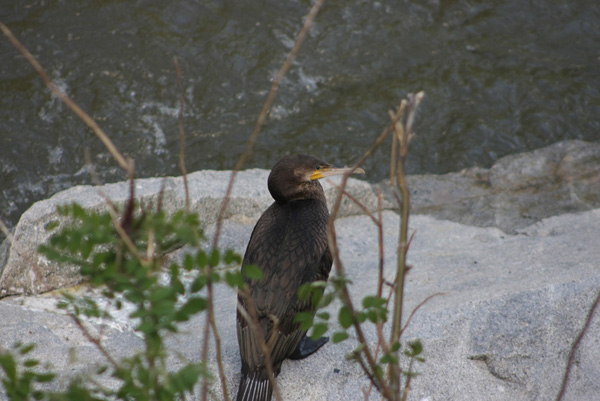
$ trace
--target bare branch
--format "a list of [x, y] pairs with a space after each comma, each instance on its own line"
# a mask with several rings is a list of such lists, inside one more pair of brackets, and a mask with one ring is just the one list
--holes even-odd
[[[225, 401], [229, 401], [229, 397], [228, 390], [226, 382], [226, 376], [224, 370], [222, 359], [222, 354], [221, 341], [220, 337], [216, 323], [213, 306], [212, 302], [208, 302], [210, 321], [214, 336], [215, 342], [217, 360], [217, 364], [221, 381], [223, 396]], [[212, 301], [214, 295], [209, 292], [209, 297]], [[208, 289], [212, 290], [212, 286]]]
[[400, 336], [402, 334], [409, 324], [413, 317], [417, 311], [419, 309], [434, 297], [439, 296], [446, 295], [446, 293], [442, 292], [438, 292], [427, 297], [420, 303], [414, 308], [410, 315], [405, 324], [402, 328], [400, 332]]
[[91, 343], [95, 345], [98, 350], [102, 353], [115, 369], [119, 369], [119, 365], [115, 360], [102, 345], [100, 340], [92, 335], [87, 328], [83, 324], [78, 317], [71, 313], [68, 314], [74, 321], [82, 333]]

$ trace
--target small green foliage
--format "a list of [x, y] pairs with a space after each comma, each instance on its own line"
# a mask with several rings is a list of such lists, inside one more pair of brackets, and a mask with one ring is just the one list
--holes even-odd
[[384, 374], [383, 368], [379, 365], [375, 365], [373, 370], [373, 374], [378, 381], [379, 381], [383, 378]]
[[262, 279], [263, 275], [263, 274], [262, 270], [258, 266], [250, 264], [251, 265], [247, 265], [242, 268], [242, 274], [243, 274], [245, 278], [252, 280], [258, 280]]
[[362, 313], [364, 313], [367, 319], [373, 323], [377, 323], [378, 319], [385, 323], [387, 320], [387, 303], [386, 299], [380, 297], [374, 296], [366, 296], [363, 300], [362, 304], [364, 309]]
[[220, 260], [220, 253], [218, 249], [212, 249], [212, 250], [208, 258], [208, 264], [213, 267], [218, 265]]
[[407, 356], [416, 360], [420, 362], [425, 362], [424, 358], [420, 356], [423, 350], [423, 346], [420, 340], [418, 339], [408, 343], [409, 349], [405, 350], [404, 353]]
[[244, 280], [241, 272], [239, 271], [229, 271], [225, 272], [225, 280], [228, 285], [233, 288], [241, 288], [245, 285]]
[[330, 316], [329, 312], [321, 312], [316, 314], [316, 316], [320, 319], [325, 320], [329, 320]]
[[353, 324], [354, 318], [352, 314], [352, 313], [348, 307], [344, 305], [340, 308], [338, 318], [340, 324], [344, 329], [348, 329]]
[[380, 363], [383, 364], [398, 364], [398, 360], [397, 356], [393, 353], [385, 353], [380, 359]]
[[[114, 226], [115, 220], [106, 212], [89, 211], [76, 204], [59, 206], [59, 213], [66, 221], [49, 223], [45, 229], [55, 230], [48, 243], [40, 247], [40, 252], [55, 262], [72, 264], [79, 267], [81, 275], [93, 285], [102, 286], [102, 295], [115, 300], [114, 304], [120, 309], [127, 302], [131, 309], [130, 318], [137, 320], [136, 330], [142, 337], [146, 346], [144, 351], [122, 360], [116, 365], [103, 366], [95, 372], [99, 375], [108, 373], [119, 383], [115, 391], [101, 391], [88, 379], [73, 381], [64, 392], [51, 394], [52, 400], [180, 400], [193, 391], [200, 377], [210, 377], [210, 372], [201, 364], [186, 364], [176, 372], [167, 371], [164, 335], [178, 331], [178, 324], [207, 309], [208, 301], [202, 292], [209, 283], [217, 283], [223, 280], [233, 288], [243, 288], [246, 279], [257, 280], [263, 276], [258, 266], [246, 266], [242, 272], [227, 270], [223, 273], [219, 270], [220, 264], [232, 267], [241, 264], [242, 257], [230, 249], [223, 253], [216, 248], [207, 252], [200, 247], [203, 236], [197, 215], [179, 211], [170, 216], [160, 211], [137, 214], [129, 207], [121, 223], [130, 241], [125, 242]], [[0, 364], [7, 375], [3, 385], [12, 399], [27, 399], [27, 393], [38, 399], [49, 396], [42, 392], [34, 392], [32, 385], [53, 379], [52, 375], [31, 373], [40, 363], [34, 359], [25, 359], [20, 370], [11, 354], [0, 354]], [[111, 319], [111, 315], [90, 297], [77, 297], [64, 292], [58, 306], [77, 319], [81, 317]], [[188, 244], [192, 251], [184, 255], [181, 264], [173, 262], [166, 269], [163, 263], [163, 253]], [[32, 345], [18, 349], [24, 355], [31, 351]], [[161, 270], [166, 278], [159, 280]], [[312, 318], [305, 323], [310, 328]], [[182, 280], [182, 272], [186, 274], [186, 279]]]
[[206, 253], [206, 252], [201, 249], [198, 249], [196, 256], [196, 261], [198, 268], [203, 269], [208, 265], [208, 257]]
[[328, 325], [325, 323], [320, 322], [315, 324], [312, 327], [312, 332], [310, 336], [313, 340], [319, 339], [320, 338], [326, 333], [328, 329]]
[[308, 312], [301, 312], [297, 313], [294, 320], [296, 323], [300, 323], [302, 331], [303, 330], [309, 330], [313, 323], [313, 314], [314, 313], [306, 311]]
[[39, 361], [35, 359], [22, 359], [34, 349], [35, 345], [32, 344], [24, 345], [18, 343], [13, 346], [14, 352], [5, 351], [0, 353], [0, 367], [4, 373], [1, 381], [5, 392], [9, 399], [14, 400], [30, 400], [28, 399], [40, 400], [44, 397], [44, 393], [36, 388], [38, 383], [45, 383], [53, 380], [55, 376], [53, 372], [35, 370], [39, 365]]
[[333, 343], [336, 344], [341, 342], [344, 341], [349, 338], [349, 336], [347, 332], [343, 331], [338, 331], [333, 334], [332, 339]]
[[[184, 261], [183, 266], [185, 270], [189, 272], [190, 270], [191, 272], [194, 267], [194, 261], [192, 255], [188, 254], [187, 253], [184, 257]], [[177, 267], [177, 265], [174, 266]]]
[[228, 249], [223, 256], [222, 259], [223, 262], [228, 265], [232, 265], [233, 264], [238, 265], [242, 263], [242, 259], [241, 256], [231, 249]]

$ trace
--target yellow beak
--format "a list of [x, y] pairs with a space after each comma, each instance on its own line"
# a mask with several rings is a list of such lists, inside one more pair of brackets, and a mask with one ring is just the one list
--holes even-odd
[[327, 166], [325, 166], [315, 170], [310, 177], [311, 180], [317, 180], [325, 177], [338, 175], [351, 174], [351, 173], [358, 174], [363, 174], [366, 172], [361, 168], [338, 168]]

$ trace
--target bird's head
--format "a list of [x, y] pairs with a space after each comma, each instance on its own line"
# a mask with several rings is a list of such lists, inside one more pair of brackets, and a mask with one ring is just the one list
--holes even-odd
[[324, 199], [323, 189], [318, 180], [322, 178], [337, 175], [342, 175], [348, 173], [364, 173], [364, 170], [360, 168], [355, 169], [351, 168], [336, 168], [321, 160], [309, 155], [296, 154], [287, 156], [278, 161], [271, 171], [268, 180], [268, 188], [273, 198], [280, 203], [286, 203], [294, 200], [303, 199]]

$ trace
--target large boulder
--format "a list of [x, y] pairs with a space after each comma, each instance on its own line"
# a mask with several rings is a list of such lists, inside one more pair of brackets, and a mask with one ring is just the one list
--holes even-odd
[[[38, 247], [49, 239], [51, 233], [44, 228], [48, 223], [58, 219], [57, 206], [76, 202], [89, 210], [102, 210], [108, 208], [107, 198], [113, 204], [121, 208], [128, 201], [130, 194], [130, 182], [122, 182], [98, 186], [77, 186], [58, 193], [49, 199], [37, 202], [22, 215], [16, 228], [6, 263], [0, 266], [0, 298], [8, 295], [41, 293], [77, 284], [82, 280], [76, 268], [53, 263], [38, 253]], [[269, 170], [254, 169], [238, 172], [225, 217], [234, 221], [255, 222], [261, 214], [273, 201], [266, 187]], [[199, 214], [200, 219], [205, 227], [216, 221], [226, 192], [231, 173], [227, 171], [200, 171], [188, 175], [190, 210]], [[157, 178], [139, 179], [135, 181], [135, 198], [146, 208], [156, 208], [160, 202], [163, 211], [170, 213], [185, 208], [185, 189], [182, 177], [168, 177], [163, 179]], [[371, 210], [376, 210], [377, 199], [369, 183], [350, 178], [346, 190]], [[339, 183], [340, 178], [334, 176], [332, 180], [323, 180], [323, 185], [330, 203], [338, 193], [334, 183]], [[346, 198], [343, 203], [340, 212], [341, 216], [355, 214], [362, 212], [358, 206]]]
[[[506, 234], [495, 228], [480, 228], [437, 219], [429, 216], [412, 216], [409, 227], [417, 232], [409, 250], [409, 263], [413, 266], [407, 277], [405, 319], [416, 306], [428, 296], [442, 292], [418, 310], [405, 332], [404, 341], [420, 338], [424, 345], [426, 362], [415, 367], [422, 374], [413, 379], [409, 400], [516, 401], [553, 399], [558, 392], [572, 343], [582, 328], [588, 311], [600, 287], [599, 252], [597, 240], [600, 236], [600, 210], [562, 215], [541, 221], [514, 234]], [[0, 299], [0, 347], [6, 349], [16, 340], [36, 343], [35, 357], [52, 363], [62, 375], [94, 371], [95, 365], [107, 363], [96, 348], [88, 342], [72, 319], [54, 307], [56, 294]], [[370, 386], [357, 364], [347, 361], [344, 356], [357, 345], [354, 337], [341, 344], [328, 344], [307, 360], [285, 362], [278, 380], [284, 400], [329, 400], [334, 401], [363, 399], [362, 391]], [[376, 228], [367, 216], [350, 216], [337, 221], [339, 245], [356, 303], [364, 296], [375, 292], [378, 267], [379, 240]], [[597, 362], [600, 357], [600, 323], [596, 316], [578, 348], [565, 401], [594, 401], [600, 393], [600, 367]], [[216, 287], [215, 306], [230, 397], [236, 392], [240, 369], [235, 326], [235, 293], [222, 284]], [[125, 309], [115, 314], [115, 321], [86, 322], [93, 334], [102, 333], [103, 344], [113, 356], [126, 356], [143, 346]], [[200, 361], [204, 316], [200, 315], [183, 325], [181, 333], [168, 337], [172, 367], [178, 367], [186, 361]], [[399, 217], [391, 211], [384, 211], [384, 240], [386, 276], [390, 277], [394, 270]], [[252, 224], [228, 221], [221, 245], [241, 251], [246, 244], [238, 239], [249, 235]], [[213, 400], [223, 400], [220, 382], [212, 384]], [[98, 292], [78, 288], [73, 291], [102, 299]], [[370, 345], [377, 341], [374, 330], [368, 327], [366, 334]], [[209, 359], [212, 371], [217, 373], [215, 352], [212, 348]], [[380, 399], [373, 389], [369, 399]], [[328, 309], [335, 316], [335, 304]]]
[[[499, 159], [490, 169], [475, 167], [466, 169], [459, 172], [440, 175], [416, 175], [408, 177], [408, 184], [411, 191], [411, 204], [413, 214], [426, 214], [461, 223], [483, 227], [496, 227], [508, 233], [515, 233], [517, 229], [528, 226], [544, 218], [566, 213], [589, 210], [600, 207], [600, 144], [576, 140], [560, 142], [531, 152], [512, 155]], [[380, 186], [386, 194], [387, 207], [393, 208], [396, 203], [386, 184]]]

